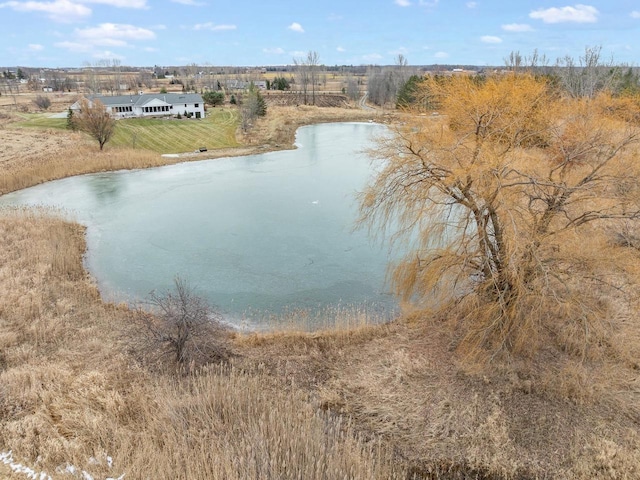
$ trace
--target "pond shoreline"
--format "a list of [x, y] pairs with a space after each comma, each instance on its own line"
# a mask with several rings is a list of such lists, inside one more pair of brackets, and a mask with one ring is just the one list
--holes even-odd
[[103, 298], [112, 301], [142, 300], [150, 291], [170, 288], [169, 280], [177, 274], [201, 283], [202, 297], [225, 312], [253, 321], [272, 317], [284, 308], [306, 317], [331, 305], [354, 306], [363, 314], [388, 317], [387, 309], [396, 304], [388, 298], [384, 280], [389, 254], [364, 231], [351, 231], [358, 215], [355, 193], [364, 189], [371, 174], [371, 166], [364, 152], [386, 127], [377, 123], [341, 122], [309, 126], [298, 130], [297, 143], [299, 149], [212, 160], [206, 156], [198, 162], [182, 162], [155, 169], [124, 170], [72, 177], [46, 183], [2, 197], [0, 204], [25, 206], [46, 205], [74, 213], [75, 220], [87, 227], [88, 254], [85, 265], [97, 282]]
[[205, 152], [185, 152], [172, 157], [145, 150], [106, 147], [105, 151], [100, 152], [97, 147], [86, 135], [76, 132], [48, 130], [32, 130], [13, 128], [7, 123], [0, 131], [0, 140], [11, 147], [4, 156], [0, 151], [0, 167], [6, 173], [0, 181], [0, 196], [49, 181], [85, 174], [124, 170], [142, 169], [200, 160], [245, 156], [295, 148], [295, 136], [298, 128], [314, 124], [359, 121], [375, 121], [379, 123], [388, 123], [390, 118], [374, 112], [352, 109], [302, 106], [298, 107], [273, 107], [267, 117], [260, 119], [248, 133], [238, 132], [241, 146], [209, 150]]

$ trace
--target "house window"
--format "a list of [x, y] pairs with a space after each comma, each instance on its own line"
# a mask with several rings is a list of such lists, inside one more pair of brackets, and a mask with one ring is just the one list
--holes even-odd
[[195, 108], [199, 108], [199, 104], [197, 102], [195, 105]]

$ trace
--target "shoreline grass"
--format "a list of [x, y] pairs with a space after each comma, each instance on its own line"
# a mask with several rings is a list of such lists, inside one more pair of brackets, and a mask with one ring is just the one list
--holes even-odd
[[22, 209], [3, 212], [0, 218], [2, 268], [0, 272], [0, 286], [4, 294], [0, 302], [0, 453], [12, 452], [12, 461], [59, 478], [72, 473], [67, 466], [72, 464], [78, 477], [83, 470], [95, 478], [126, 474], [126, 478], [279, 478], [370, 479], [405, 478], [401, 467], [393, 464], [391, 451], [371, 439], [362, 438], [346, 419], [318, 409], [309, 402], [308, 393], [256, 363], [240, 356], [237, 364], [214, 366], [176, 377], [170, 370], [147, 369], [128, 353], [129, 343], [124, 341], [132, 313], [127, 308], [103, 303], [81, 263], [85, 229], [37, 210]]
[[[0, 178], [0, 195], [49, 181], [83, 174], [126, 169], [147, 168], [190, 161], [250, 155], [272, 151], [294, 148], [295, 132], [301, 126], [318, 123], [372, 119], [375, 114], [358, 110], [337, 108], [301, 107], [272, 107], [267, 117], [259, 120], [251, 131], [243, 134], [237, 132], [237, 111], [233, 109], [209, 109], [209, 119], [194, 120], [131, 119], [123, 121], [112, 142], [106, 144], [104, 152], [99, 152], [96, 144], [85, 134], [55, 127], [62, 122], [66, 123], [66, 119], [52, 119], [42, 114], [19, 114], [20, 121], [7, 124], [4, 129], [0, 129], [0, 140], [11, 147], [7, 152], [0, 152], [0, 166], [4, 173]], [[206, 145], [208, 152], [196, 153], [195, 149]], [[161, 156], [159, 152], [173, 155]], [[135, 136], [136, 148], [132, 148]]]

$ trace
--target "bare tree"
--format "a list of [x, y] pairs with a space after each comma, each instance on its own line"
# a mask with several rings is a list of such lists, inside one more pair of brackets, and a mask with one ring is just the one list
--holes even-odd
[[615, 80], [619, 75], [620, 67], [614, 64], [613, 60], [606, 62], [602, 61], [601, 55], [603, 47], [597, 46], [595, 47], [586, 47], [584, 56], [580, 57], [577, 62], [572, 57], [568, 56], [557, 61], [555, 72], [560, 79], [564, 88], [568, 93], [577, 98], [580, 97], [592, 98], [600, 91], [613, 88]]
[[84, 62], [83, 66], [84, 76], [84, 84], [86, 89], [88, 89], [89, 93], [97, 94], [101, 93], [101, 88], [100, 79], [97, 70], [97, 66], [93, 65], [88, 62]]
[[242, 98], [240, 110], [242, 130], [246, 132], [250, 128], [257, 117], [265, 116], [267, 112], [267, 107], [264, 98], [252, 82], [247, 92]]
[[304, 105], [308, 104], [308, 88], [310, 80], [310, 75], [309, 68], [305, 60], [301, 59], [295, 59], [294, 57], [293, 61], [295, 66], [297, 80], [296, 81], [296, 85], [298, 85], [298, 91], [301, 91]]
[[111, 60], [111, 67], [113, 71], [113, 82], [115, 89], [116, 95], [120, 95], [121, 88], [122, 84], [122, 77], [121, 73], [122, 69], [120, 60], [115, 58]]
[[368, 89], [369, 99], [374, 103], [381, 106], [391, 103], [395, 105], [398, 93], [400, 89], [407, 81], [411, 74], [406, 57], [400, 53], [396, 59], [396, 65], [393, 67], [374, 67], [370, 69], [368, 76]]
[[80, 101], [80, 111], [78, 115], [74, 117], [74, 122], [77, 128], [87, 133], [99, 143], [100, 150], [102, 151], [104, 146], [111, 138], [115, 130], [116, 121], [108, 114], [105, 106], [98, 99], [89, 100], [83, 97]]
[[312, 105], [315, 105], [316, 103], [315, 99], [316, 87], [318, 83], [318, 77], [319, 57], [317, 51], [309, 51], [307, 55], [307, 65], [309, 70], [310, 78], [310, 82], [312, 86]]
[[213, 310], [201, 297], [197, 296], [187, 282], [177, 276], [174, 281], [174, 290], [161, 293], [152, 292], [146, 309], [138, 309], [134, 314], [133, 328], [129, 335], [128, 343], [146, 359], [154, 361], [168, 358], [180, 366], [194, 364], [199, 365], [227, 359], [230, 354], [225, 342], [227, 330], [221, 323], [221, 315]]
[[423, 94], [436, 99], [442, 115], [435, 119], [419, 115], [397, 128], [394, 136], [384, 139], [372, 154], [386, 163], [362, 198], [363, 221], [389, 229], [414, 245], [392, 271], [395, 289], [406, 300], [429, 306], [435, 298], [456, 317], [455, 330], [466, 353], [530, 353], [551, 341], [564, 350], [582, 355], [607, 343], [607, 326], [603, 320], [612, 318], [601, 298], [614, 277], [623, 282], [636, 282], [625, 270], [637, 252], [607, 251], [610, 241], [603, 232], [640, 219], [640, 167], [636, 161], [640, 137], [635, 104], [603, 92], [590, 99], [562, 98], [542, 79], [525, 73], [488, 77], [484, 83], [463, 76], [443, 80], [428, 76], [421, 84]]
[[353, 101], [357, 101], [360, 97], [360, 93], [357, 79], [353, 75], [349, 75], [347, 79], [347, 83], [346, 87], [345, 92], [348, 98]]

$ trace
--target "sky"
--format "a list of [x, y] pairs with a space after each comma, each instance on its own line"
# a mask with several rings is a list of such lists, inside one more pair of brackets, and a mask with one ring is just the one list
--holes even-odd
[[587, 47], [600, 47], [604, 59], [640, 66], [640, 0], [586, 0], [583, 4], [559, 0], [312, 0], [0, 0], [0, 66], [51, 67], [79, 67], [114, 60], [129, 66], [219, 65], [230, 66], [262, 66], [290, 64], [310, 51], [318, 52], [320, 63], [327, 65], [390, 65], [401, 53], [411, 66], [434, 64], [496, 66], [504, 65], [509, 54], [516, 51], [525, 56], [537, 51], [552, 63], [568, 55], [578, 60]]

